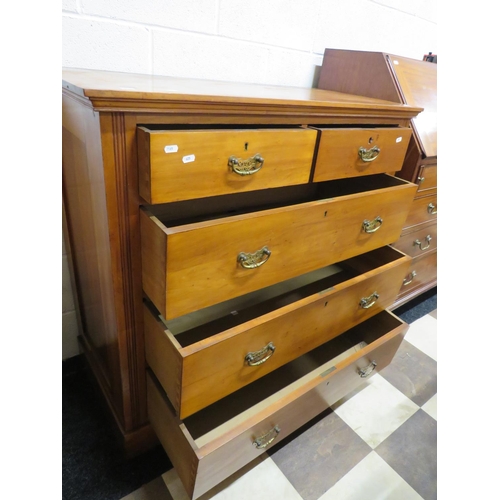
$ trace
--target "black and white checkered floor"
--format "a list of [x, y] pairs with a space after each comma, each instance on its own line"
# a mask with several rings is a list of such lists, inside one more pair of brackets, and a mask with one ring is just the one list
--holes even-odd
[[[203, 496], [201, 500], [367, 500], [431, 500], [437, 497], [437, 309], [411, 323], [410, 328], [392, 363], [368, 380], [356, 391], [337, 403], [306, 426], [284, 440], [210, 492]], [[188, 500], [187, 495], [174, 469], [169, 470], [121, 500]]]

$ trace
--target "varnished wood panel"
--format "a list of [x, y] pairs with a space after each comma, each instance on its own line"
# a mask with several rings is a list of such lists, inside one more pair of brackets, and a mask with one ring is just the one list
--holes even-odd
[[71, 249], [75, 283], [77, 292], [83, 337], [99, 383], [106, 397], [120, 421], [124, 421], [123, 407], [121, 403], [123, 395], [120, 373], [120, 362], [118, 352], [115, 348], [117, 337], [117, 321], [114, 300], [110, 241], [106, 199], [106, 185], [103, 170], [99, 115], [72, 98], [63, 98], [62, 132], [63, 142], [63, 189]]
[[[406, 234], [408, 228], [416, 229], [418, 225], [437, 220], [437, 208], [438, 204], [437, 199], [437, 195], [432, 195], [414, 199], [412, 204], [405, 223], [404, 224]], [[432, 204], [435, 208], [431, 208]], [[431, 213], [436, 210], [436, 213]]]
[[421, 196], [429, 194], [435, 194], [437, 189], [437, 165], [433, 164], [425, 165], [425, 164], [420, 167], [416, 181], [419, 186], [416, 196]]
[[[317, 131], [302, 128], [292, 129], [243, 129], [175, 130], [150, 130], [141, 126], [137, 131], [139, 150], [140, 194], [150, 204], [163, 203], [291, 185], [306, 184], [309, 180], [316, 141]], [[259, 154], [263, 161], [258, 171], [252, 174], [240, 175], [229, 166], [229, 158], [234, 157], [241, 161], [247, 160]], [[171, 148], [167, 154], [165, 148]]]
[[[366, 175], [399, 171], [401, 169], [411, 134], [411, 129], [396, 128], [392, 129], [372, 129], [320, 128], [320, 140], [313, 178], [315, 182]], [[373, 161], [363, 161], [357, 152], [361, 147], [367, 150], [378, 147], [381, 151]]]
[[[150, 297], [165, 318], [170, 319], [305, 273], [394, 242], [399, 236], [416, 188], [414, 184], [405, 184], [401, 181], [400, 185], [300, 204], [225, 218], [161, 229], [161, 224], [151, 225], [158, 240], [167, 235], [166, 303], [156, 302]], [[254, 253], [266, 246], [272, 253], [265, 263], [256, 269], [245, 269], [236, 261], [240, 252]], [[369, 234], [362, 231], [363, 220], [374, 220], [378, 216], [382, 218], [384, 224], [376, 232]], [[143, 259], [152, 259], [148, 246], [143, 244]]]
[[382, 99], [395, 102], [401, 102], [400, 98], [390, 73], [384, 53], [347, 50], [325, 49], [318, 85], [319, 89], [331, 90], [364, 96]]
[[433, 251], [437, 249], [437, 224], [434, 223], [412, 232], [406, 234], [399, 239], [393, 246], [411, 257], [417, 257], [425, 253]]
[[[409, 273], [404, 282], [400, 290], [399, 295], [404, 295], [414, 290], [422, 287], [429, 283], [435, 286], [437, 277], [437, 250], [419, 257], [414, 258], [411, 263], [409, 269]], [[414, 277], [410, 273], [416, 273]]]

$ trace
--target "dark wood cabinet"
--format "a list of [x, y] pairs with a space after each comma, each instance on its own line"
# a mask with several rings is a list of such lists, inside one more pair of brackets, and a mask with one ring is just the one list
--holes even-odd
[[415, 196], [413, 205], [402, 231], [400, 240], [394, 243], [394, 247], [406, 252], [414, 258], [410, 274], [403, 283], [393, 308], [397, 307], [437, 285], [437, 255], [430, 257], [429, 253], [437, 253], [437, 64], [380, 52], [372, 52], [330, 49], [326, 49], [318, 83], [318, 89], [331, 90], [386, 100], [423, 108], [423, 112], [411, 120], [412, 135], [402, 168], [396, 172], [397, 176], [415, 183], [419, 186]]

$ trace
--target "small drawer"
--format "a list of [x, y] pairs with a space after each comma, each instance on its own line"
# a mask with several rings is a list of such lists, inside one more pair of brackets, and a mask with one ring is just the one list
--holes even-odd
[[137, 135], [139, 174], [139, 191], [142, 198], [149, 204], [155, 204], [270, 188], [305, 183], [309, 182], [317, 135], [317, 131], [303, 128], [263, 129], [245, 128], [241, 129], [175, 130], [155, 130], [144, 126], [137, 128]]
[[[416, 189], [415, 185], [394, 177], [383, 175], [364, 177], [303, 186], [299, 197], [295, 191], [294, 201], [276, 203], [282, 191], [267, 190], [263, 193], [262, 206], [246, 206], [237, 212], [228, 210], [236, 200], [230, 196], [220, 197], [222, 213], [184, 219], [181, 213], [185, 209], [192, 212], [197, 205], [191, 202], [165, 205], [159, 208], [141, 209], [142, 268], [143, 290], [165, 319], [172, 319], [289, 279], [392, 243], [398, 239]], [[258, 198], [251, 196], [252, 204]]]
[[317, 182], [327, 180], [383, 173], [395, 172], [401, 169], [411, 135], [411, 129], [395, 128], [375, 128], [371, 129], [347, 128], [319, 128], [320, 132], [319, 147], [314, 171], [313, 180]]
[[303, 425], [350, 392], [374, 373], [388, 365], [394, 356], [408, 328], [406, 324], [390, 313], [383, 311], [354, 328], [212, 405], [183, 420], [178, 419], [167, 397], [152, 372], [148, 372], [147, 382], [148, 412], [151, 424], [177, 472], [190, 498], [196, 499]]
[[412, 257], [417, 257], [427, 252], [435, 251], [437, 247], [437, 224], [434, 223], [416, 231], [406, 234], [400, 238], [397, 242], [393, 244], [393, 247]]
[[416, 198], [413, 202], [410, 209], [407, 220], [404, 224], [405, 228], [412, 228], [417, 225], [429, 222], [437, 219], [437, 195], [427, 196], [420, 198]]
[[363, 255], [269, 288], [207, 309], [204, 314], [198, 313], [165, 323], [151, 307], [144, 306], [146, 360], [158, 378], [180, 418], [184, 418], [217, 401], [351, 328], [388, 307], [394, 302], [403, 279], [407, 274], [411, 259], [390, 247], [383, 247]]
[[437, 164], [431, 165], [425, 165], [421, 166], [417, 178], [415, 182], [419, 185], [418, 186], [417, 195], [434, 194], [437, 188]]
[[437, 250], [421, 257], [414, 258], [411, 262], [408, 275], [404, 279], [399, 295], [405, 294], [414, 289], [425, 285], [431, 282], [435, 282], [437, 278]]

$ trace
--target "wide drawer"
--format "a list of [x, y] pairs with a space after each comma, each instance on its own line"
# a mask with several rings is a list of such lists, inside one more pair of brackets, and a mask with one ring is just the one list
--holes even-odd
[[179, 420], [160, 385], [152, 373], [148, 373], [148, 411], [151, 424], [191, 498], [197, 498], [316, 416], [355, 388], [374, 373], [390, 363], [402, 340], [408, 326], [389, 312], [383, 311], [342, 335], [280, 368], [240, 390], [184, 420]]
[[416, 231], [406, 234], [400, 238], [397, 242], [393, 244], [393, 247], [412, 257], [417, 257], [427, 252], [434, 251], [437, 247], [437, 224], [434, 223]]
[[437, 194], [431, 196], [427, 196], [420, 198], [416, 198], [413, 202], [406, 221], [405, 224], [405, 228], [409, 228], [421, 224], [437, 219]]
[[158, 378], [180, 418], [186, 417], [260, 378], [279, 367], [313, 349], [390, 306], [397, 296], [402, 280], [407, 274], [411, 259], [390, 247], [383, 247], [363, 255], [269, 288], [206, 310], [208, 318], [198, 313], [165, 324], [152, 308], [144, 306], [146, 360]]
[[138, 127], [137, 134], [139, 173], [139, 189], [141, 197], [151, 204], [161, 203], [305, 183], [309, 182], [317, 134], [315, 130], [302, 128], [262, 129], [172, 130], [156, 130], [145, 127]]
[[404, 294], [413, 289], [425, 285], [426, 283], [433, 282], [437, 279], [437, 251], [412, 259], [410, 266], [408, 275], [404, 279], [403, 284], [400, 291], [400, 295]]
[[[416, 189], [415, 185], [388, 175], [379, 175], [301, 186], [301, 202], [274, 203], [257, 207], [246, 207], [234, 215], [228, 215], [234, 197], [221, 197], [229, 210], [209, 217], [195, 217], [188, 220], [173, 220], [180, 217], [184, 203], [164, 205], [161, 211], [141, 209], [142, 270], [144, 291], [166, 319], [171, 319], [306, 273], [392, 243], [398, 239]], [[272, 198], [275, 190], [267, 190], [262, 194]], [[191, 210], [195, 205], [187, 201], [187, 209]]]
[[411, 135], [411, 129], [395, 128], [319, 128], [320, 132], [319, 147], [313, 177], [313, 181], [321, 181], [382, 173], [395, 172], [401, 169]]

